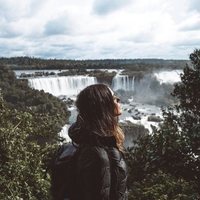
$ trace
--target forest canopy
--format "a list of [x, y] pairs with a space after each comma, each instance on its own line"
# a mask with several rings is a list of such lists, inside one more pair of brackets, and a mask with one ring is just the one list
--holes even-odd
[[115, 59], [93, 60], [75, 60], [53, 59], [48, 59], [29, 57], [13, 57], [9, 58], [0, 58], [0, 65], [5, 65], [11, 67], [11, 69], [22, 69], [26, 70], [29, 69], [122, 69], [120, 68], [130, 69], [136, 71], [143, 71], [157, 69], [166, 69], [164, 68], [173, 69], [179, 69], [184, 67], [186, 63], [190, 63], [189, 62], [188, 60], [175, 60], [153, 59]]

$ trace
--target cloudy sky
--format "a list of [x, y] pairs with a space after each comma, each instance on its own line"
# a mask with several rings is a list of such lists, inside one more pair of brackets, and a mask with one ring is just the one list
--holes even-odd
[[0, 0], [0, 57], [23, 56], [31, 56], [45, 58], [79, 59], [136, 58], [153, 58], [176, 59], [188, 59], [189, 54], [196, 48], [200, 48], [200, 5], [199, 0]]

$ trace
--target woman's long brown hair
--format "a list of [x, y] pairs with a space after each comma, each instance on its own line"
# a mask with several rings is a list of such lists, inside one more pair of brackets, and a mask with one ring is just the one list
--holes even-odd
[[121, 128], [119, 127], [117, 118], [114, 113], [116, 105], [115, 105], [112, 93], [111, 92], [107, 85], [103, 84], [97, 84], [89, 86], [80, 92], [77, 98], [76, 103], [77, 108], [80, 115], [84, 123], [84, 124], [87, 128], [92, 130], [103, 136], [114, 136], [119, 150], [123, 151], [124, 134]]

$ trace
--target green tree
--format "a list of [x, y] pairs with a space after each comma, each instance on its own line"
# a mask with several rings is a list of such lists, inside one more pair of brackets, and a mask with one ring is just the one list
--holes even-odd
[[[32, 134], [34, 133], [35, 125], [32, 114], [28, 112], [17, 111], [16, 109], [10, 109], [3, 100], [2, 96], [0, 94], [0, 121], [1, 125], [0, 130], [0, 189], [0, 199], [4, 200], [23, 199], [29, 199], [34, 200], [39, 199], [50, 200], [49, 192], [50, 182], [48, 177], [45, 177], [46, 174], [45, 169], [45, 161], [50, 152], [53, 152], [55, 145], [46, 144], [40, 145], [37, 140], [32, 140]], [[46, 126], [40, 127], [41, 133], [45, 132], [48, 127], [48, 123], [46, 120]]]
[[[35, 124], [34, 133], [32, 137], [40, 135], [40, 141], [44, 141], [45, 136], [46, 137], [46, 141], [50, 142], [54, 140], [59, 138], [57, 133], [61, 130], [62, 126], [66, 124], [68, 119], [69, 113], [66, 105], [64, 102], [50, 94], [43, 91], [40, 91], [30, 88], [27, 80], [16, 79], [14, 72], [7, 67], [1, 65], [0, 70], [0, 86], [2, 93], [2, 95], [7, 104], [11, 109], [15, 109], [21, 111], [28, 112], [32, 114], [33, 121]], [[42, 135], [40, 130], [42, 126], [48, 127], [46, 131]], [[47, 123], [47, 117], [49, 122], [48, 123], [49, 127], [43, 123]]]
[[50, 186], [50, 179], [46, 171], [48, 160], [51, 160], [51, 156], [58, 145], [61, 139], [58, 134], [61, 128], [67, 121], [68, 114], [66, 105], [62, 101], [55, 97], [42, 91], [37, 91], [29, 87], [26, 80], [18, 80], [10, 69], [6, 67], [0, 67], [0, 86], [1, 90], [0, 95], [0, 164], [0, 199], [4, 200], [23, 199], [38, 200], [42, 199], [47, 200], [51, 199], [49, 190]]
[[[153, 134], [142, 138], [138, 141], [137, 145], [132, 149], [128, 155], [129, 173], [130, 173], [129, 177], [130, 199], [140, 199], [140, 198], [133, 198], [140, 191], [141, 199], [166, 199], [172, 200], [179, 199], [200, 199], [200, 194], [198, 188], [200, 184], [200, 160], [199, 156], [200, 152], [200, 92], [199, 88], [200, 82], [200, 50], [195, 50], [190, 56], [191, 66], [187, 65], [184, 69], [181, 75], [181, 82], [175, 85], [174, 90], [172, 95], [177, 99], [177, 104], [163, 111], [164, 120], [158, 129], [155, 130]], [[162, 181], [163, 182], [158, 182], [160, 176]], [[166, 176], [165, 182], [162, 178]], [[147, 198], [146, 194], [151, 195]], [[159, 187], [163, 188], [158, 190]]]
[[150, 174], [144, 179], [142, 181], [138, 182], [135, 181], [132, 185], [131, 191], [129, 195], [129, 199], [134, 200], [198, 200], [198, 196], [197, 192], [192, 184], [181, 178], [177, 178], [169, 174], [158, 171], [158, 172]]

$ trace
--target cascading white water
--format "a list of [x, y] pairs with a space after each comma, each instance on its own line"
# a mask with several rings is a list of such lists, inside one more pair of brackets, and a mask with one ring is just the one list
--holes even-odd
[[95, 77], [83, 76], [64, 76], [62, 77], [48, 77], [34, 78], [28, 79], [28, 80], [30, 87], [35, 88], [33, 89], [43, 90], [46, 92], [53, 94], [55, 96], [65, 95], [67, 96], [76, 95], [84, 88], [90, 85], [97, 83], [97, 79]]
[[133, 91], [134, 91], [134, 78], [135, 77], [131, 78], [127, 75], [120, 75], [118, 74], [113, 78], [112, 83], [112, 87], [114, 91], [118, 90]]
[[[152, 104], [152, 102], [157, 102], [158, 97], [162, 101], [164, 97], [161, 96], [164, 95], [160, 92], [163, 91], [156, 88], [156, 91], [149, 87], [151, 81], [155, 82], [155, 78], [161, 83], [173, 83], [180, 80], [179, 74], [183, 71], [181, 70], [174, 70], [170, 71], [162, 71], [152, 74], [155, 76], [146, 76], [136, 81], [132, 77], [128, 77], [128, 75], [121, 75], [119, 70], [117, 74], [112, 81], [112, 86], [113, 90], [123, 90], [129, 93], [129, 91], [134, 91], [134, 102], [136, 101], [140, 102], [138, 104], [134, 103], [126, 105], [127, 104], [122, 104], [123, 113], [119, 118], [122, 122], [130, 121], [134, 123], [142, 124], [151, 131], [151, 124], [156, 125], [156, 122], [147, 121], [148, 116], [154, 114], [159, 115], [160, 112], [156, 110], [154, 111], [148, 109]], [[31, 87], [39, 90], [43, 90], [52, 94], [56, 96], [64, 95], [69, 96], [77, 95], [82, 89], [90, 85], [97, 83], [97, 79], [95, 77], [83, 76], [74, 76], [56, 77], [52, 77], [48, 77], [30, 78], [28, 80]], [[70, 139], [67, 134], [68, 126], [70, 125], [65, 125], [59, 135], [67, 139], [65, 141], [69, 141]], [[70, 111], [72, 114], [70, 123], [74, 122], [76, 117], [76, 109]], [[141, 103], [145, 104], [146, 109], [147, 108], [146, 112], [140, 109], [140, 105]], [[137, 117], [139, 115], [140, 118], [136, 119], [133, 117]], [[155, 84], [155, 86], [159, 86], [159, 84]], [[150, 101], [151, 105], [147, 105]], [[125, 94], [125, 98], [127, 98], [126, 93]]]
[[164, 83], [175, 84], [173, 83], [179, 82], [181, 81], [180, 76], [180, 74], [184, 71], [180, 70], [173, 70], [169, 71], [162, 71], [154, 73], [154, 75], [161, 84]]

